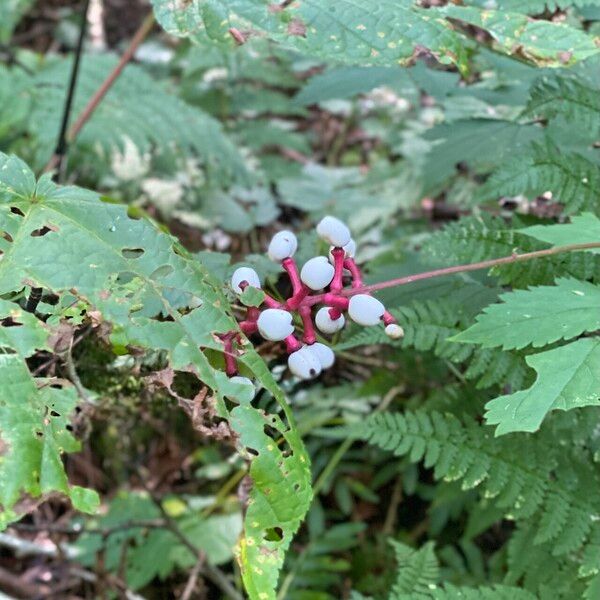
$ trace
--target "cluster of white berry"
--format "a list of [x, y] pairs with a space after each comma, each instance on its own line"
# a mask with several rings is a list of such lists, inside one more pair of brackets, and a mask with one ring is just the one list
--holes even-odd
[[[284, 302], [279, 302], [265, 293], [264, 309], [250, 308], [240, 327], [248, 336], [258, 332], [266, 341], [285, 342], [288, 355], [288, 365], [291, 372], [301, 379], [312, 379], [334, 364], [335, 358], [332, 349], [317, 340], [312, 318], [312, 307], [318, 304], [324, 304], [315, 314], [314, 323], [319, 331], [325, 334], [332, 334], [342, 329], [345, 324], [344, 310], [358, 325], [373, 326], [383, 322], [386, 334], [392, 338], [401, 338], [404, 332], [381, 302], [367, 293], [360, 293], [363, 286], [361, 272], [354, 259], [356, 247], [348, 227], [335, 217], [325, 216], [317, 226], [317, 234], [330, 245], [329, 257], [317, 256], [307, 261], [299, 272], [293, 257], [298, 247], [297, 237], [291, 231], [281, 231], [274, 236], [269, 245], [268, 254], [271, 259], [280, 263], [289, 276], [293, 294]], [[259, 276], [252, 268], [242, 267], [233, 272], [231, 288], [240, 295], [249, 286], [261, 288]], [[301, 342], [296, 338], [293, 313], [299, 314], [304, 330]], [[237, 383], [252, 383], [238, 375], [230, 363], [229, 373]], [[351, 288], [344, 289], [343, 278], [347, 272], [351, 278]]]

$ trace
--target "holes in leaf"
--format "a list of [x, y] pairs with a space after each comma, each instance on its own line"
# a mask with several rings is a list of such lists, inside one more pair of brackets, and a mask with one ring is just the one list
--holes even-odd
[[65, 427], [66, 430], [70, 432], [72, 432], [74, 429], [72, 425], [71, 424], [67, 424]]
[[23, 217], [25, 216], [23, 212], [17, 207], [15, 206], [11, 206], [10, 209], [11, 213], [17, 215], [21, 217]]
[[176, 371], [173, 378], [173, 382], [171, 388], [177, 395], [187, 399], [194, 399], [199, 394], [202, 389], [202, 384], [194, 374], [186, 371]]
[[0, 320], [0, 326], [5, 327], [21, 327], [24, 325], [21, 323], [16, 321], [11, 317], [7, 317], [5, 318]]
[[46, 235], [48, 233], [52, 231], [54, 232], [59, 231], [57, 227], [53, 225], [46, 225], [42, 227], [35, 230], [31, 231], [30, 236], [33, 237], [42, 237]]
[[60, 413], [56, 412], [55, 410], [51, 410], [50, 412], [50, 416], [55, 417], [59, 417], [61, 416]]
[[12, 237], [8, 232], [4, 231], [3, 231], [1, 232], [0, 233], [0, 237], [10, 243], [11, 243], [14, 241]]
[[42, 438], [44, 434], [43, 433], [41, 430], [37, 430], [36, 429], [35, 434], [37, 438]]
[[282, 528], [278, 527], [272, 527], [274, 528], [269, 528], [265, 530], [264, 539], [266, 541], [278, 542], [282, 541], [283, 537], [283, 532]]
[[136, 259], [141, 257], [145, 252], [145, 250], [141, 248], [123, 248], [121, 252], [122, 256], [126, 259]]
[[259, 452], [253, 448], [249, 447], [246, 447], [246, 450], [250, 455], [255, 456], [259, 456]]

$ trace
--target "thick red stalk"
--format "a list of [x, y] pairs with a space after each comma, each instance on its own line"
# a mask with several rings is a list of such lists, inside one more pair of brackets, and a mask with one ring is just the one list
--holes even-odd
[[344, 261], [344, 267], [350, 271], [352, 278], [352, 288], [359, 288], [363, 286], [362, 275], [360, 270], [358, 266], [353, 258], [349, 258]]
[[316, 342], [316, 335], [314, 327], [312, 320], [311, 310], [310, 306], [302, 305], [298, 308], [298, 312], [302, 320], [304, 328], [303, 340], [304, 340], [306, 344], [310, 345]]

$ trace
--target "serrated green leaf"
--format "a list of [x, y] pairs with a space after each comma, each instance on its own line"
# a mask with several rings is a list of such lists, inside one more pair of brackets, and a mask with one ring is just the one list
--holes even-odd
[[100, 503], [96, 492], [76, 486], [69, 485], [62, 461], [62, 454], [66, 452], [76, 452], [80, 445], [66, 428], [70, 421], [70, 416], [77, 403], [77, 396], [73, 388], [65, 387], [49, 381], [34, 380], [22, 358], [15, 354], [0, 354], [0, 472], [0, 529], [22, 516], [31, 500], [58, 492], [70, 498], [75, 508], [85, 512], [94, 512]]
[[[47, 176], [36, 182], [27, 166], [17, 159], [0, 155], [0, 230], [10, 234], [2, 239], [0, 269], [0, 294], [19, 290], [25, 285], [33, 285], [61, 293], [75, 294], [84, 302], [94, 307], [112, 327], [112, 341], [123, 348], [130, 346], [166, 351], [171, 368], [193, 373], [214, 392], [218, 417], [227, 418], [229, 414], [224, 401], [225, 397], [239, 400], [240, 385], [232, 384], [219, 364], [215, 364], [208, 355], [225, 351], [218, 335], [237, 329], [220, 282], [214, 280], [202, 264], [186, 253], [173, 238], [156, 228], [148, 219], [129, 219], [126, 207], [101, 201], [96, 194], [78, 188], [56, 186]], [[244, 578], [249, 588], [268, 594], [273, 593], [285, 551], [310, 505], [311, 493], [310, 463], [284, 396], [266, 365], [247, 340], [241, 338], [238, 360], [276, 399], [284, 413], [287, 423], [246, 406], [235, 408], [231, 417], [246, 447], [256, 448], [258, 456], [251, 464], [250, 475], [254, 482], [251, 497], [264, 508], [270, 506], [275, 511], [263, 516], [249, 506], [246, 516], [240, 554]], [[266, 426], [275, 428], [292, 450], [291, 456], [283, 456], [273, 440], [263, 431]], [[264, 541], [265, 529], [281, 528], [282, 538], [279, 542]], [[277, 458], [278, 470], [269, 473], [262, 470]], [[270, 477], [281, 477], [284, 471], [287, 483], [271, 482]], [[261, 549], [268, 549], [266, 564]], [[43, 229], [46, 235], [30, 235]], [[270, 525], [273, 515], [277, 516], [277, 523]]]
[[[574, 216], [569, 224], [544, 225], [538, 225], [520, 229], [519, 232], [555, 246], [574, 244], [582, 244], [598, 242], [600, 239], [600, 219], [591, 213], [583, 213], [582, 215]], [[587, 250], [587, 252], [600, 253], [600, 249], [595, 248]]]
[[502, 303], [489, 305], [477, 318], [477, 322], [468, 329], [451, 338], [450, 341], [479, 344], [488, 348], [500, 346], [504, 349], [519, 349], [531, 344], [535, 347], [543, 346], [562, 339], [566, 340], [577, 336], [584, 332], [590, 332], [600, 329], [600, 287], [577, 279], [558, 279], [555, 286], [546, 286], [514, 291], [500, 296]]
[[544, 143], [533, 143], [523, 152], [505, 162], [492, 175], [477, 195], [483, 199], [496, 199], [502, 196], [515, 196], [523, 194], [535, 197], [548, 191], [552, 192], [554, 200], [565, 205], [565, 212], [569, 214], [583, 210], [600, 210], [600, 203], [598, 192], [600, 185], [600, 170], [597, 165], [578, 154], [562, 152], [548, 141]]
[[547, 414], [553, 410], [570, 410], [592, 405], [600, 405], [600, 340], [588, 338], [554, 349], [527, 357], [526, 363], [538, 373], [536, 381], [529, 389], [499, 397], [486, 404], [486, 422], [496, 426], [496, 436], [516, 431], [536, 431]]
[[541, 66], [560, 67], [596, 55], [600, 50], [593, 36], [565, 24], [541, 20], [534, 20], [523, 14], [501, 10], [483, 10], [471, 7], [449, 5], [436, 11], [442, 14], [484, 29], [494, 38], [504, 52], [511, 54], [517, 49], [522, 56]]
[[[181, 36], [201, 37], [205, 35], [222, 42], [229, 39], [228, 28], [234, 27], [244, 30], [249, 28], [262, 33], [306, 55], [353, 64], [384, 65], [406, 64], [418, 45], [426, 46], [444, 63], [453, 62], [464, 66], [466, 55], [460, 35], [454, 31], [448, 22], [406, 0], [397, 1], [387, 0], [375, 2], [371, 0], [359, 6], [351, 0], [306, 0], [291, 5], [282, 10], [262, 0], [235, 0], [231, 3], [220, 0], [193, 0], [182, 7], [169, 0], [152, 0], [157, 19], [168, 32]], [[219, 11], [222, 17], [218, 27], [206, 12], [208, 8]]]
[[[286, 426], [279, 417], [267, 415], [247, 404], [236, 407], [231, 414], [233, 427], [240, 436], [240, 443], [254, 455], [250, 471], [253, 483], [244, 524], [244, 536], [240, 543], [238, 557], [246, 590], [250, 598], [260, 600], [274, 600], [279, 572], [283, 564], [285, 553], [312, 499], [311, 489], [307, 483], [311, 479], [310, 464], [297, 431]], [[266, 431], [275, 431], [274, 435], [269, 435]]]

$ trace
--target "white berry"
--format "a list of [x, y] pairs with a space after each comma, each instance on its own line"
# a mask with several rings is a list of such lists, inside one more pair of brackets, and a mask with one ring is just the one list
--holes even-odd
[[237, 384], [241, 386], [245, 386], [251, 388], [254, 397], [255, 389], [253, 382], [248, 378], [243, 376], [234, 376], [229, 378], [229, 381], [232, 383]]
[[342, 247], [349, 243], [351, 239], [351, 234], [349, 229], [343, 222], [336, 218], [331, 216], [326, 216], [321, 220], [317, 226], [317, 232], [320, 237], [335, 247]]
[[239, 267], [233, 274], [231, 280], [231, 288], [237, 293], [242, 293], [243, 291], [239, 284], [245, 281], [251, 286], [260, 289], [261, 285], [259, 277], [254, 269], [247, 267]]
[[[342, 247], [345, 252], [345, 258], [354, 258], [356, 253], [356, 242], [352, 238], [347, 244]], [[335, 249], [335, 246], [330, 246], [329, 255], [330, 260], [332, 263], [334, 262], [333, 257], [332, 250]]]
[[297, 250], [298, 244], [295, 234], [290, 231], [285, 230], [277, 233], [272, 239], [268, 248], [268, 255], [271, 260], [278, 262], [293, 256]]
[[292, 314], [286, 311], [279, 309], [265, 309], [258, 318], [257, 324], [260, 334], [266, 339], [270, 341], [281, 341], [293, 333], [294, 329], [292, 322]]
[[305, 380], [317, 377], [320, 373], [322, 369], [321, 363], [316, 353], [311, 351], [309, 347], [303, 346], [301, 349], [289, 355], [288, 360], [288, 365], [292, 373], [299, 378]]
[[385, 327], [385, 331], [386, 335], [393, 339], [401, 339], [404, 335], [404, 331], [402, 327], [395, 323], [391, 323]]
[[315, 324], [320, 331], [327, 334], [331, 334], [335, 333], [343, 328], [345, 324], [345, 318], [342, 314], [338, 319], [332, 319], [329, 313], [331, 309], [328, 307], [323, 307], [318, 310], [315, 316]]
[[363, 294], [352, 296], [349, 303], [348, 312], [351, 319], [360, 325], [367, 326], [377, 325], [383, 316], [385, 311], [384, 305], [378, 300], [370, 296]]
[[334, 268], [324, 256], [318, 256], [307, 261], [301, 270], [300, 276], [303, 283], [313, 290], [319, 290], [324, 288], [330, 284], [334, 275]]
[[317, 342], [308, 347], [317, 357], [321, 365], [322, 369], [328, 369], [334, 364], [335, 360], [335, 354], [331, 348], [321, 343]]

